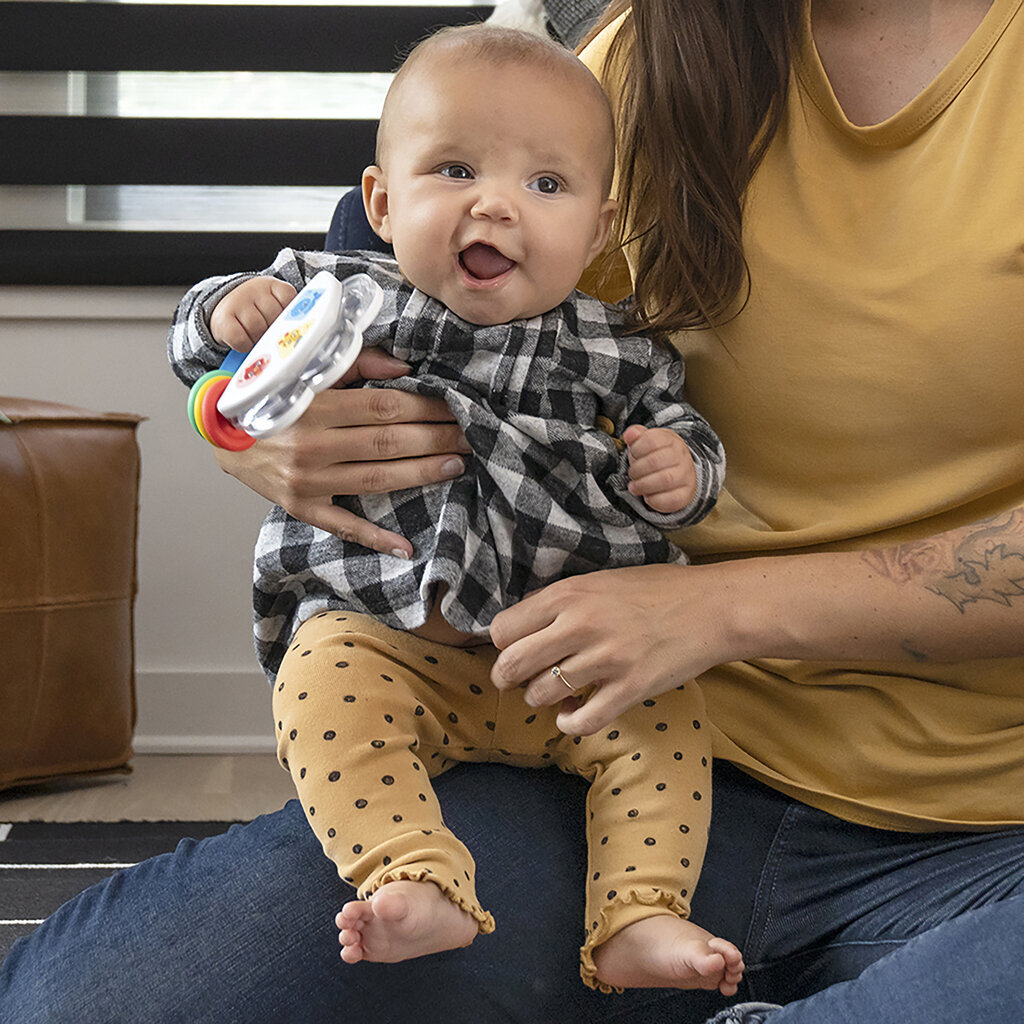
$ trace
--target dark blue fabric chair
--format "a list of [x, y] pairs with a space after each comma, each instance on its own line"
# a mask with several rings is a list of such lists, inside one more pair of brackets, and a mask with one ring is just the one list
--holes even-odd
[[325, 250], [336, 252], [350, 250], [369, 250], [383, 252], [393, 256], [393, 248], [374, 233], [367, 220], [362, 200], [361, 188], [356, 187], [345, 194], [338, 203], [335, 209], [325, 243]]

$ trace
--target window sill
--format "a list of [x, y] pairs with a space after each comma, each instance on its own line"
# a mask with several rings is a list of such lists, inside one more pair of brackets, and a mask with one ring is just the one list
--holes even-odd
[[160, 321], [169, 325], [175, 308], [186, 289], [174, 286], [26, 286], [0, 286], [0, 321], [26, 320], [145, 321]]

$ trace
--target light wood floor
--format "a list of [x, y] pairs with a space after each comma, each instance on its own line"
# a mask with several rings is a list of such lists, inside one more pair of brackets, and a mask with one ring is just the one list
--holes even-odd
[[0, 822], [47, 821], [51, 822], [132, 820], [137, 821], [174, 820], [203, 821], [249, 820], [261, 814], [279, 809], [294, 793], [290, 778], [270, 753], [245, 755], [140, 755], [133, 758], [133, 773], [54, 782], [0, 792]]

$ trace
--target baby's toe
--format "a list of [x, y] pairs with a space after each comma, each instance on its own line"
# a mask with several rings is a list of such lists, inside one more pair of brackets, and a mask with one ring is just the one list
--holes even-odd
[[339, 929], [360, 927], [375, 915], [370, 902], [362, 901], [350, 901], [344, 905], [334, 921]]

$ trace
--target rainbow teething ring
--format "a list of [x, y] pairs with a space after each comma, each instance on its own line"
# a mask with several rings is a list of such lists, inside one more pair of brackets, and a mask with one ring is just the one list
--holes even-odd
[[232, 351], [225, 359], [220, 368], [207, 372], [194, 383], [190, 391], [187, 403], [187, 410], [189, 421], [198, 434], [212, 445], [234, 451], [240, 451], [249, 447], [255, 442], [255, 438], [241, 430], [225, 418], [216, 408], [216, 402], [225, 389], [234, 372], [243, 360], [244, 354]]
[[217, 403], [231, 379], [230, 375], [222, 374], [217, 376], [203, 389], [198, 399], [197, 422], [202, 424], [211, 443], [220, 448], [232, 451], [240, 451], [251, 447], [256, 439], [227, 420], [217, 408]]
[[214, 370], [205, 374], [194, 383], [190, 391], [187, 402], [187, 411], [190, 424], [208, 443], [210, 439], [201, 421], [201, 417], [197, 417], [197, 411], [200, 407], [202, 395], [212, 381], [225, 377], [224, 373], [218, 370]]

